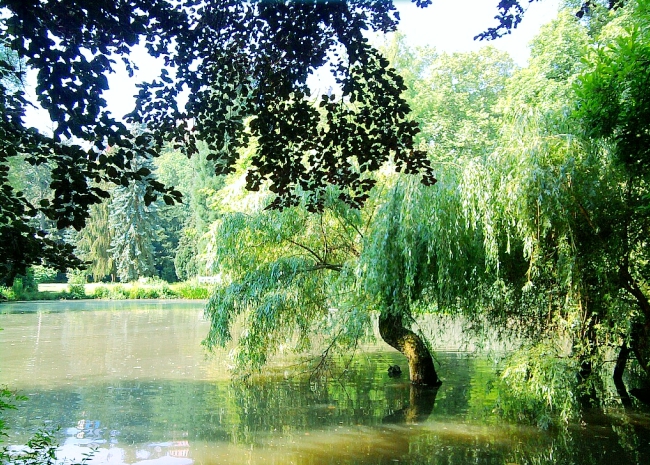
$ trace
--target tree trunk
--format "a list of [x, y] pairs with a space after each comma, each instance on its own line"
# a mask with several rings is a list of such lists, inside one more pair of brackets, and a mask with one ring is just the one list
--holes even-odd
[[631, 342], [631, 347], [636, 357], [638, 362], [647, 375], [650, 376], [650, 321], [646, 320], [646, 322], [642, 324], [637, 324], [633, 326]]
[[613, 376], [615, 382], [622, 382], [622, 378], [624, 373], [629, 356], [630, 349], [628, 347], [626, 342], [623, 342], [620, 348], [619, 352], [615, 366]]
[[614, 383], [618, 394], [624, 407], [628, 407], [631, 406], [631, 401], [625, 385], [622, 378], [624, 373], [629, 356], [630, 350], [626, 342], [623, 342], [620, 348], [614, 370], [613, 377]]
[[632, 276], [626, 262], [621, 268], [620, 272], [624, 287], [635, 299], [641, 311], [643, 322], [639, 322], [632, 325], [631, 340], [631, 348], [643, 370], [650, 376], [650, 301], [636, 281]]
[[410, 380], [414, 385], [439, 386], [441, 382], [437, 375], [434, 365], [433, 359], [426, 345], [418, 335], [403, 325], [402, 317], [385, 313], [381, 313], [379, 319], [379, 332], [384, 341], [407, 357], [409, 365], [409, 372]]

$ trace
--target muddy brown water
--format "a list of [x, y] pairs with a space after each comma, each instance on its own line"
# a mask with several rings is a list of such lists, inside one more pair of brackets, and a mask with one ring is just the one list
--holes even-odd
[[459, 352], [437, 352], [443, 385], [437, 392], [414, 393], [406, 378], [388, 378], [386, 368], [393, 363], [407, 369], [404, 358], [383, 344], [368, 346], [357, 355], [343, 378], [338, 376], [307, 378], [296, 374], [304, 368], [293, 358], [280, 359], [267, 372], [244, 383], [230, 379], [227, 350], [208, 359], [200, 343], [208, 331], [201, 302], [159, 301], [6, 303], [0, 305], [0, 383], [29, 397], [14, 411], [6, 412], [10, 435], [6, 442], [19, 447], [38, 427], [58, 427], [59, 455], [76, 461], [92, 448], [96, 449], [92, 464], [188, 465], [195, 464], [425, 464], [650, 464], [650, 414], [644, 408], [586, 412], [583, 423], [569, 426], [566, 431], [545, 431], [532, 426], [505, 423], [492, 413], [497, 395], [491, 387], [495, 369], [486, 358]]

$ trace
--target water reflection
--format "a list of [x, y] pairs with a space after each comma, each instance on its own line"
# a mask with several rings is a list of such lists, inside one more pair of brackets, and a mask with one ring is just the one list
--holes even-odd
[[47, 311], [0, 314], [0, 354], [0, 383], [18, 387], [30, 398], [10, 417], [11, 443], [21, 444], [42, 424], [60, 425], [61, 456], [78, 460], [92, 448], [98, 448], [92, 463], [117, 465], [266, 464], [359, 464], [574, 463], [579, 464], [650, 463], [650, 416], [642, 411], [613, 408], [605, 414], [588, 411], [583, 423], [560, 432], [500, 423], [490, 412], [497, 394], [490, 387], [495, 372], [487, 361], [453, 352], [437, 353], [445, 379], [440, 389], [430, 390], [410, 386], [407, 377], [389, 378], [387, 367], [405, 362], [396, 352], [375, 352], [357, 357], [343, 378], [304, 379], [280, 370], [245, 383], [230, 381], [225, 373], [225, 359], [205, 360], [199, 344], [207, 329], [200, 306], [151, 305], [144, 307], [86, 308], [82, 311]]
[[431, 388], [411, 385], [409, 391], [409, 401], [407, 405], [400, 409], [386, 416], [382, 419], [382, 423], [389, 424], [399, 424], [404, 423], [411, 424], [415, 424], [426, 421], [429, 417], [433, 410], [439, 387]]

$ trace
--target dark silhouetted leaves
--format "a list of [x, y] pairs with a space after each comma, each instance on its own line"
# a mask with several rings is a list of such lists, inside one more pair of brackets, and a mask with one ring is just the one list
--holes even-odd
[[[325, 187], [336, 184], [343, 192], [342, 197], [349, 205], [362, 206], [372, 185], [365, 178], [391, 158], [401, 172], [421, 174], [426, 185], [436, 182], [424, 154], [412, 149], [417, 127], [408, 120], [409, 107], [400, 95], [404, 88], [403, 82], [363, 37], [363, 30], [394, 31], [398, 17], [391, 0], [307, 0], [303, 1], [169, 0], [65, 0], [42, 2], [31, 0], [1, 0], [0, 40], [37, 73], [36, 99], [53, 120], [53, 134], [49, 137], [23, 126], [24, 109], [29, 105], [20, 89], [10, 91], [0, 86], [0, 168], [11, 157], [27, 153], [31, 164], [52, 166], [51, 200], [34, 208], [9, 188], [6, 171], [0, 171], [0, 223], [3, 245], [1, 271], [5, 281], [43, 258], [55, 261], [59, 269], [77, 263], [66, 248], [37, 238], [27, 223], [39, 210], [60, 227], [83, 228], [90, 206], [100, 203], [106, 193], [92, 185], [124, 185], [145, 179], [148, 203], [162, 195], [165, 202], [181, 200], [178, 192], [147, 179], [147, 173], [130, 168], [135, 155], [154, 156], [166, 142], [190, 155], [196, 153], [198, 140], [207, 143], [218, 174], [230, 173], [242, 147], [257, 142], [248, 177], [248, 188], [257, 190], [265, 182], [277, 196], [268, 207], [277, 208], [295, 205], [298, 191], [311, 193], [310, 209], [319, 210]], [[139, 43], [166, 65], [158, 80], [140, 85], [135, 109], [127, 120], [148, 130], [134, 139], [125, 125], [108, 113], [102, 92], [108, 88], [107, 77], [120, 60], [131, 76], [138, 65], [129, 56], [130, 48]], [[317, 108], [309, 101], [311, 93], [306, 81], [310, 74], [323, 67], [331, 71], [341, 91]], [[0, 60], [0, 79], [17, 74], [9, 62]], [[189, 97], [186, 108], [178, 108], [178, 95], [185, 92]], [[428, 6], [430, 0], [415, 0], [419, 6]], [[120, 147], [109, 154], [104, 153], [108, 147]], [[501, 22], [508, 28], [517, 22]]]

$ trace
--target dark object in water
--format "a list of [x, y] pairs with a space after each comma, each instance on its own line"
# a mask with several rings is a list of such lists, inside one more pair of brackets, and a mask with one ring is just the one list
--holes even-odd
[[401, 371], [401, 367], [400, 369], [399, 365], [390, 365], [388, 369], [388, 373], [389, 377], [400, 377], [402, 372]]

